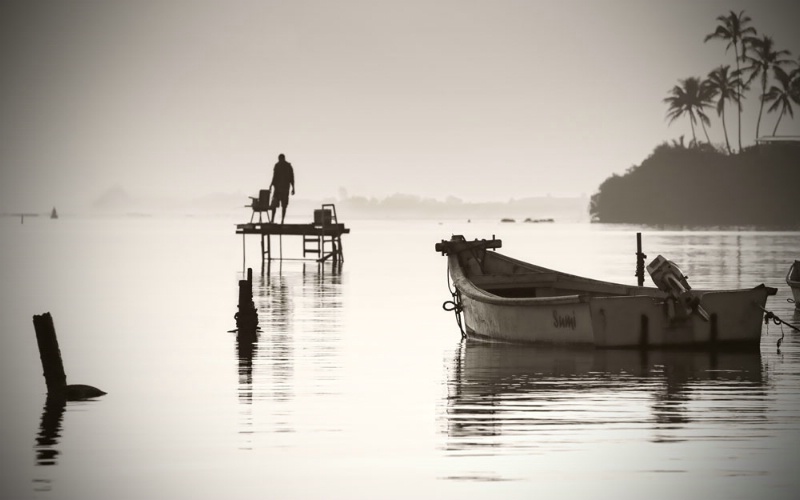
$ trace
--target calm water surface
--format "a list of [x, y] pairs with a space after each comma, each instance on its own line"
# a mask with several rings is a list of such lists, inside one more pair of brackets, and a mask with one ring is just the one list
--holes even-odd
[[[233, 231], [237, 218], [147, 217], [93, 218], [65, 216], [60, 219], [0, 219], [0, 396], [0, 452], [2, 456], [1, 498], [93, 499], [98, 498], [519, 498], [555, 494], [563, 498], [796, 498], [800, 481], [800, 337], [785, 327], [766, 325], [759, 354], [562, 350], [463, 343], [452, 315], [440, 307], [448, 297], [444, 258], [433, 251], [434, 243], [453, 234], [502, 238], [506, 254], [561, 270], [624, 283], [635, 283], [635, 233], [641, 230], [648, 261], [660, 253], [680, 265], [694, 287], [749, 287], [763, 282], [780, 290], [766, 307], [794, 325], [800, 324], [784, 280], [789, 263], [800, 256], [800, 233], [746, 229], [689, 230], [614, 225], [477, 223], [422, 221], [347, 221], [353, 233], [344, 237], [345, 264], [339, 268], [291, 259], [262, 270], [255, 237], [244, 243]], [[98, 400], [48, 406], [31, 316], [49, 311], [54, 317], [69, 382], [93, 384], [109, 393]], [[255, 344], [237, 343], [234, 317], [244, 267], [254, 268], [254, 298], [263, 331]], [[285, 257], [301, 257], [299, 238], [285, 237], [281, 247]]]

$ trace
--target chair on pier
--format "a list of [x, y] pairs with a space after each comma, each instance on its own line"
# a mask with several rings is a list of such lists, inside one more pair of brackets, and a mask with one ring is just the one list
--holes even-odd
[[259, 219], [259, 223], [263, 223], [262, 216], [262, 212], [266, 212], [267, 216], [268, 222], [272, 222], [269, 216], [270, 214], [270, 189], [263, 189], [259, 191], [259, 198], [252, 197], [248, 197], [252, 200], [250, 205], [246, 205], [246, 207], [252, 207], [252, 212], [250, 222], [251, 224], [256, 213], [258, 213]]

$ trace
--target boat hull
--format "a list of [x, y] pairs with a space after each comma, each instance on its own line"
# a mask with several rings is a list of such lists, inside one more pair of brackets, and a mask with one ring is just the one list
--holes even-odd
[[649, 297], [614, 297], [590, 298], [587, 302], [516, 305], [499, 305], [465, 297], [462, 301], [467, 336], [477, 340], [502, 342], [545, 343], [559, 345], [593, 345], [597, 347], [704, 347], [759, 348], [763, 314], [756, 304], [764, 306], [768, 293], [767, 288], [726, 292], [710, 292], [703, 295], [701, 304], [711, 317], [707, 321], [695, 314], [682, 318], [670, 318], [668, 303]]
[[508, 342], [522, 342], [531, 343], [542, 342], [556, 344], [594, 344], [593, 329], [589, 304], [576, 301], [572, 303], [559, 303], [531, 305], [499, 304], [485, 302], [478, 299], [469, 298], [465, 296], [463, 301], [466, 331], [469, 336], [478, 339]]
[[708, 320], [696, 313], [681, 316], [672, 314], [669, 299], [661, 300], [649, 297], [631, 297], [591, 298], [591, 307], [595, 345], [602, 347], [724, 347], [759, 348], [763, 323], [763, 311], [769, 292], [767, 286], [748, 290], [724, 291], [701, 293], [699, 305], [708, 313]]
[[788, 274], [787, 272], [786, 282], [792, 292], [795, 308], [800, 309], [800, 261], [796, 260], [790, 267]]

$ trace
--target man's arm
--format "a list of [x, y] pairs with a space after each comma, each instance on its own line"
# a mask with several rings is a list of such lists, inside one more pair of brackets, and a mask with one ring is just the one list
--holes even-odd
[[294, 195], [295, 193], [295, 185], [293, 169], [290, 165], [289, 172], [289, 176], [290, 184], [292, 188], [291, 194]]
[[277, 164], [273, 169], [273, 174], [270, 185], [269, 184], [269, 189], [272, 190], [274, 185], [275, 185], [276, 174], [277, 168]]

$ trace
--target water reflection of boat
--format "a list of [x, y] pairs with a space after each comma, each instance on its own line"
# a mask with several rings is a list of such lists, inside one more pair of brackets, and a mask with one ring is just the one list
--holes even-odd
[[792, 292], [795, 305], [795, 308], [800, 309], [800, 260], [795, 260], [791, 266], [787, 274], [786, 281]]
[[438, 243], [435, 250], [447, 254], [449, 273], [455, 286], [453, 309], [458, 313], [463, 310], [463, 333], [468, 337], [492, 341], [568, 345], [582, 344], [603, 347], [664, 347], [685, 346], [710, 348], [736, 347], [757, 351], [760, 345], [763, 311], [768, 296], [777, 293], [776, 289], [761, 285], [748, 289], [726, 290], [692, 290], [682, 273], [674, 264], [659, 256], [647, 267], [659, 288], [631, 286], [581, 277], [537, 266], [487, 250], [501, 247], [500, 240], [466, 241], [463, 236], [453, 236], [451, 240]]
[[[590, 426], [642, 425], [656, 429], [688, 423], [694, 418], [705, 418], [688, 410], [687, 406], [695, 396], [707, 390], [726, 406], [720, 410], [733, 418], [753, 418], [754, 408], [737, 408], [738, 404], [753, 404], [753, 391], [762, 393], [765, 376], [759, 352], [644, 351], [549, 348], [522, 345], [464, 341], [457, 351], [449, 371], [446, 410], [448, 450], [481, 447], [502, 447], [504, 443], [515, 448], [525, 447], [525, 435], [554, 431], [563, 426]], [[541, 436], [529, 442], [533, 447]], [[508, 441], [511, 436], [520, 439]]]

